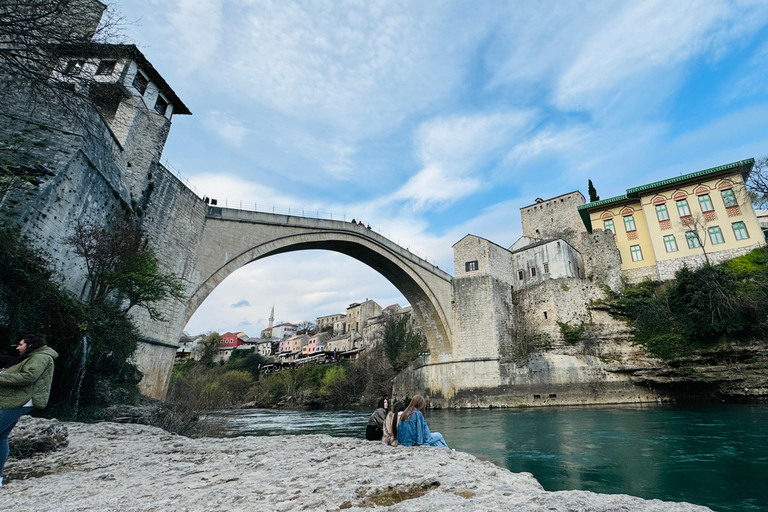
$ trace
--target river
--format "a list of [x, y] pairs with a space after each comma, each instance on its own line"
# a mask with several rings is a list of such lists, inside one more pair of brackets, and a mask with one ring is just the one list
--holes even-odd
[[[719, 405], [665, 405], [570, 407], [479, 410], [431, 410], [426, 413], [431, 430], [441, 432], [452, 448], [471, 453], [516, 472], [530, 472], [549, 491], [576, 489], [605, 493], [622, 493], [647, 498], [689, 502], [708, 506], [717, 511], [735, 512], [768, 510], [768, 405], [723, 404]], [[363, 437], [370, 410], [339, 410], [293, 411], [256, 409], [219, 412], [214, 416], [224, 421], [228, 435], [267, 435], [325, 433], [335, 436]]]

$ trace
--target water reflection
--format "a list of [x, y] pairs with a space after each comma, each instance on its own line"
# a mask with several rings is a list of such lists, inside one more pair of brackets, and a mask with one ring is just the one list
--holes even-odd
[[711, 406], [618, 406], [481, 411], [431, 411], [427, 418], [431, 427], [442, 432], [452, 447], [470, 452], [517, 472], [531, 472], [549, 490], [581, 489], [604, 493], [623, 493], [642, 497], [698, 503], [722, 511], [756, 511], [768, 506], [768, 491], [764, 483], [768, 475], [768, 407], [757, 405], [715, 405]]

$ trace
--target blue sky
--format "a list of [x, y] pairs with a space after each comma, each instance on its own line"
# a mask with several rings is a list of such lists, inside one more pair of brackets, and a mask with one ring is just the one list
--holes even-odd
[[[329, 212], [361, 220], [453, 274], [452, 245], [469, 232], [508, 247], [520, 236], [520, 207], [576, 189], [585, 194], [590, 178], [603, 199], [620, 194], [628, 187], [768, 153], [768, 3], [763, 1], [533, 2], [392, 1], [126, 0], [117, 6], [132, 24], [125, 30], [195, 115], [175, 117], [164, 157], [206, 195], [227, 201]], [[274, 304], [277, 320], [296, 322], [342, 311], [351, 302], [371, 298], [383, 305], [406, 302], [392, 285], [364, 265], [336, 253], [312, 251], [283, 255], [252, 263], [231, 276], [207, 299], [187, 326], [188, 332], [240, 330], [257, 336]]]

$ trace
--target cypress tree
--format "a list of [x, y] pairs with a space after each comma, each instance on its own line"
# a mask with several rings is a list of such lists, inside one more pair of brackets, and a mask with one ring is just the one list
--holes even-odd
[[588, 187], [589, 201], [591, 202], [595, 202], [600, 200], [599, 196], [598, 196], [595, 188], [591, 180], [592, 179], [588, 180]]

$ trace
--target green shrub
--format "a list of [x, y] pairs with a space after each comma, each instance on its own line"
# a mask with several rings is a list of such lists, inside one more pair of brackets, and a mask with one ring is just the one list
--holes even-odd
[[762, 248], [719, 265], [707, 265], [695, 270], [684, 268], [677, 272], [674, 280], [663, 283], [648, 281], [632, 286], [625, 287], [622, 294], [615, 294], [611, 300], [604, 302], [611, 313], [627, 320], [634, 331], [634, 340], [644, 345], [652, 355], [664, 358], [683, 357], [722, 340], [735, 340], [765, 336], [768, 332], [768, 249]]
[[581, 341], [588, 324], [583, 323], [576, 327], [571, 327], [568, 323], [564, 322], [557, 321], [562, 336], [565, 342], [569, 344], [574, 345]]

